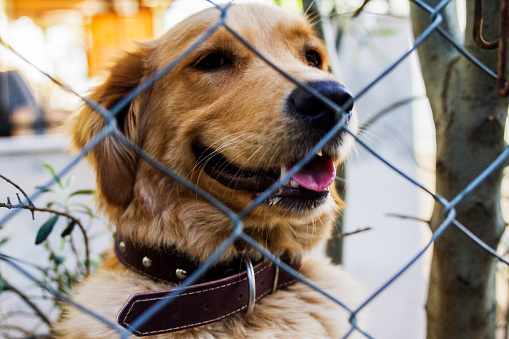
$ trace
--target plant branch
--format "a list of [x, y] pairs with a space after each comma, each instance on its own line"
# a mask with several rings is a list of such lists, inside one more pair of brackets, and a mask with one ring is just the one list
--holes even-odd
[[356, 230], [351, 232], [338, 234], [333, 236], [334, 238], [339, 239], [344, 238], [344, 237], [356, 234], [363, 232], [368, 231], [372, 229], [371, 227], [367, 227], [365, 228]]
[[[76, 257], [79, 257], [78, 251], [75, 245], [73, 240], [72, 239], [72, 235], [71, 233], [71, 238], [69, 242], [70, 246], [72, 251]], [[80, 261], [79, 262], [78, 260], [77, 265], [80, 269], [83, 269], [83, 263]], [[86, 271], [86, 266], [85, 269]], [[88, 271], [87, 274], [88, 276]]]
[[18, 326], [4, 324], [0, 324], [0, 330], [17, 331], [22, 333], [28, 337], [26, 338], [30, 338], [31, 337], [33, 333], [30, 331]]
[[392, 213], [387, 213], [386, 215], [390, 217], [396, 217], [402, 219], [406, 219], [410, 220], [419, 221], [425, 223], [429, 225], [430, 224], [430, 220], [428, 220], [416, 217], [411, 216], [403, 215]]
[[[28, 204], [28, 206], [34, 206], [28, 195], [25, 192], [20, 186], [13, 182], [11, 180], [0, 174], [0, 178], [7, 182], [9, 184], [16, 188], [18, 191], [22, 193], [26, 200]], [[34, 219], [34, 211], [32, 211], [32, 219]], [[18, 194], [18, 199], [20, 204], [22, 203], [20, 199]]]
[[387, 114], [400, 107], [412, 102], [412, 101], [419, 100], [427, 98], [427, 97], [423, 95], [424, 96], [415, 96], [411, 97], [395, 102], [389, 106], [380, 111], [363, 123], [361, 125], [358, 129], [362, 132], [361, 133], [366, 130], [370, 127], [381, 118]]
[[51, 321], [47, 317], [30, 299], [28, 296], [27, 296], [21, 291], [14, 286], [10, 284], [6, 281], [4, 279], [4, 291], [10, 291], [14, 293], [20, 297], [36, 314], [39, 318], [49, 326], [51, 325]]
[[89, 275], [90, 273], [90, 262], [89, 243], [88, 236], [86, 231], [82, 224], [79, 222], [75, 224], [80, 228], [80, 229], [82, 233], [84, 241], [85, 249], [85, 262], [86, 274]]
[[371, 0], [364, 0], [363, 4], [357, 9], [354, 12], [352, 16], [352, 17], [356, 18], [355, 17], [359, 16], [364, 9], [365, 7]]
[[80, 229], [83, 236], [85, 249], [85, 265], [87, 276], [90, 272], [90, 264], [89, 243], [88, 236], [84, 227], [79, 219], [68, 213], [48, 208], [40, 208], [35, 206], [31, 203], [28, 205], [21, 203], [17, 205], [14, 205], [9, 202], [7, 203], [0, 203], [0, 208], [6, 208], [10, 209], [13, 208], [17, 208], [29, 210], [34, 214], [35, 211], [40, 212], [50, 213], [68, 218], [77, 225]]

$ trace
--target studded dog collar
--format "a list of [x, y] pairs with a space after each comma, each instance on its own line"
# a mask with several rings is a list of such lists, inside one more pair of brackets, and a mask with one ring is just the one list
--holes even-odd
[[[245, 311], [249, 314], [253, 309], [255, 302], [275, 291], [295, 283], [295, 278], [269, 261], [264, 260], [253, 265], [248, 257], [244, 257], [226, 265], [222, 264], [214, 266], [200, 278], [199, 283], [185, 288], [177, 287], [179, 294], [170, 302], [166, 304], [148, 320], [138, 326], [133, 326], [138, 318], [154, 305], [162, 300], [169, 298], [168, 294], [176, 289], [136, 294], [132, 294], [117, 314], [117, 322], [137, 336], [143, 336], [152, 335], [183, 330], [215, 322], [240, 312]], [[160, 249], [138, 246], [115, 235], [115, 252], [119, 260], [128, 268], [157, 282], [170, 282], [178, 284], [197, 269], [199, 264], [193, 261], [184, 254], [173, 247]], [[282, 260], [296, 271], [300, 270], [300, 263], [294, 263], [287, 259]]]

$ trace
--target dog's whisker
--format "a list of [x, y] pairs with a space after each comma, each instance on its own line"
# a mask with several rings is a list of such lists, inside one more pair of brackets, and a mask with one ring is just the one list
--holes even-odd
[[[199, 182], [199, 179], [204, 171], [204, 169], [208, 162], [216, 155], [222, 155], [219, 151], [223, 152], [232, 149], [236, 149], [236, 145], [242, 141], [244, 141], [248, 139], [256, 136], [256, 134], [247, 132], [241, 134], [222, 143], [218, 148], [214, 149], [211, 147], [207, 148], [213, 152], [200, 161], [194, 166], [193, 171], [197, 166], [201, 166], [199, 173], [197, 182]], [[229, 159], [227, 163], [221, 164], [223, 172], [227, 167], [227, 166], [234, 163], [233, 159]], [[213, 188], [209, 188], [209, 193], [212, 193], [211, 190]], [[239, 155], [243, 154], [239, 149]], [[244, 137], [243, 140], [238, 140], [242, 137]]]
[[[260, 146], [239, 166], [236, 175], [238, 175], [247, 167], [245, 167], [248, 162], [261, 150], [264, 149]], [[242, 155], [242, 154], [240, 151], [237, 156], [232, 160], [232, 162]], [[237, 183], [235, 183], [235, 185], [234, 190], [237, 186]]]
[[[244, 133], [238, 132], [220, 139], [223, 140], [231, 137], [232, 135], [239, 134], [239, 135], [224, 142], [217, 148], [215, 149], [211, 146], [206, 149], [213, 151], [209, 155], [199, 160], [189, 172], [186, 176], [187, 179], [196, 169], [196, 168], [201, 167], [200, 174], [203, 170], [203, 167], [207, 164], [210, 159], [216, 155], [220, 154], [219, 150], [220, 151], [225, 151], [234, 147], [235, 147], [235, 144], [240, 137], [244, 137], [244, 140], [257, 136], [253, 133]], [[218, 143], [219, 141], [215, 142]]]
[[304, 12], [302, 16], [305, 17], [306, 17], [309, 11], [312, 7], [315, 4], [316, 0], [313, 0], [309, 5], [307, 9]]

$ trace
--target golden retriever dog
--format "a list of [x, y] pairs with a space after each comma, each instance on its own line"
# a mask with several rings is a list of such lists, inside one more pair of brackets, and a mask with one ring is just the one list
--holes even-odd
[[[115, 235], [115, 251], [100, 268], [77, 286], [72, 299], [139, 336], [152, 335], [157, 338], [338, 338], [350, 332], [350, 313], [327, 297], [273, 265], [256, 250], [241, 239], [235, 240], [203, 276], [143, 325], [136, 324], [137, 317], [175, 288], [231, 236], [234, 225], [230, 218], [199, 195], [152, 165], [120, 141], [118, 136], [109, 135], [90, 151], [88, 157], [96, 172], [98, 205], [107, 217]], [[217, 199], [235, 213], [240, 212], [302, 159], [339, 120], [337, 112], [275, 70], [232, 35], [228, 28], [221, 26], [117, 115], [117, 131], [154, 159]], [[340, 131], [301, 169], [242, 220], [243, 232], [319, 287], [351, 308], [360, 305], [362, 290], [354, 279], [340, 267], [332, 265], [319, 248], [330, 235], [334, 219], [343, 207], [333, 188], [336, 167], [344, 160], [353, 143], [353, 137]], [[329, 63], [326, 48], [307, 20], [274, 7], [255, 4], [232, 4], [227, 11], [225, 23], [277, 67], [338, 105], [350, 105], [343, 114], [351, 131], [356, 131], [357, 120], [352, 110], [350, 93], [328, 72]], [[143, 44], [118, 60], [104, 83], [93, 92], [90, 98], [110, 109], [128, 93], [181, 55], [221, 19], [221, 10], [210, 8], [181, 22], [159, 39]], [[55, 336], [67, 338], [113, 338], [116, 332], [82, 311], [68, 306], [54, 330]], [[81, 149], [106, 126], [103, 117], [88, 106], [72, 117], [70, 126], [75, 146]]]

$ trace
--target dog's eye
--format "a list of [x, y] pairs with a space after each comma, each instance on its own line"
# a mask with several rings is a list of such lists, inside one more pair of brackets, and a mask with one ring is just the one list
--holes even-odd
[[322, 61], [321, 57], [317, 51], [311, 50], [307, 50], [305, 56], [308, 63], [311, 67], [320, 68], [322, 67]]
[[213, 53], [206, 56], [199, 61], [195, 66], [197, 68], [201, 70], [208, 71], [210, 71], [227, 66], [231, 63], [229, 59], [224, 54], [220, 53]]

